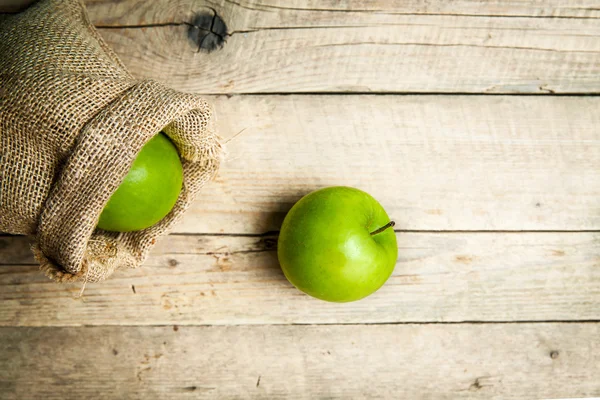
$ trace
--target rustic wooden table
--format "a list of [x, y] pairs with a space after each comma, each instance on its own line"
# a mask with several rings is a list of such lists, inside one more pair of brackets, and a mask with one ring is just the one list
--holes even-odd
[[[176, 232], [160, 241], [143, 268], [118, 272], [106, 282], [88, 285], [80, 298], [81, 284], [56, 285], [39, 273], [23, 237], [0, 236], [0, 398], [18, 399], [339, 398], [431, 399], [436, 398], [567, 398], [600, 396], [600, 97], [600, 0], [319, 1], [233, 0], [86, 1], [93, 24], [136, 76], [161, 80], [180, 90], [205, 94], [219, 112], [218, 128], [227, 145], [227, 156], [217, 179], [208, 184]], [[330, 184], [360, 187], [378, 198], [398, 224], [399, 259], [393, 276], [378, 293], [354, 304], [330, 304], [309, 298], [292, 287], [281, 274], [276, 257], [277, 230], [290, 206], [307, 192]]]

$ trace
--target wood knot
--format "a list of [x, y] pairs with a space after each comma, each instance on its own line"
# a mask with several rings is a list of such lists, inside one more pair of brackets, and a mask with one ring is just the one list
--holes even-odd
[[198, 13], [194, 18], [192, 23], [189, 25], [188, 34], [189, 39], [193, 42], [196, 47], [198, 52], [203, 51], [208, 53], [221, 48], [224, 46], [227, 35], [228, 37], [227, 26], [223, 20], [213, 8], [212, 10], [213, 14], [206, 12]]
[[557, 351], [551, 351], [550, 354], [550, 358], [553, 359], [557, 359], [559, 356], [559, 352]]

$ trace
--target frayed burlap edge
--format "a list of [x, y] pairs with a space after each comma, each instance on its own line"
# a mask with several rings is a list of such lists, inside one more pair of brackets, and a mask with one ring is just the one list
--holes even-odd
[[76, 273], [70, 273], [55, 263], [44, 254], [33, 237], [29, 239], [32, 241], [31, 248], [35, 258], [40, 263], [40, 270], [48, 277], [56, 282], [63, 283], [82, 281], [85, 283], [89, 281], [94, 283], [96, 280], [89, 276], [89, 272], [94, 269], [95, 264], [99, 264], [109, 277], [116, 269], [127, 268], [135, 268], [138, 262], [133, 255], [129, 253], [118, 239], [96, 234], [88, 243], [84, 260], [81, 265], [81, 269]]

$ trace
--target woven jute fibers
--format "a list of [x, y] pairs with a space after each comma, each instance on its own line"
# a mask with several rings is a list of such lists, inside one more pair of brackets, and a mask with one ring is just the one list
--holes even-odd
[[[213, 113], [211, 107], [199, 97], [174, 91], [157, 82], [134, 79], [89, 22], [84, 5], [78, 0], [45, 0], [19, 14], [2, 18], [0, 29], [0, 231], [34, 236], [33, 252], [47, 275], [58, 281], [86, 280], [99, 282], [118, 268], [137, 266], [142, 262], [158, 236], [164, 234], [180, 218], [199, 189], [216, 174], [222, 149], [213, 128]], [[178, 201], [170, 214], [155, 226], [142, 231], [118, 234], [102, 231], [95, 228], [102, 209], [124, 178], [138, 153], [146, 142], [162, 129], [178, 147], [184, 170], [184, 185]]]

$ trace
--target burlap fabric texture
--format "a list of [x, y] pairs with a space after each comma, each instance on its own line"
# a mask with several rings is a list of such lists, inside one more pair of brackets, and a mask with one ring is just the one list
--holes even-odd
[[[57, 281], [97, 281], [107, 278], [116, 268], [133, 267], [142, 263], [157, 237], [165, 233], [180, 218], [199, 189], [216, 174], [222, 149], [213, 128], [213, 113], [210, 105], [195, 95], [180, 93], [154, 81], [134, 79], [90, 23], [84, 6], [79, 0], [43, 0], [21, 13], [0, 18], [0, 232], [32, 235], [34, 253], [44, 272]], [[184, 185], [178, 201], [170, 214], [155, 226], [142, 231], [117, 234], [95, 229], [101, 210], [122, 181], [142, 146], [162, 129], [178, 147], [184, 170]]]

